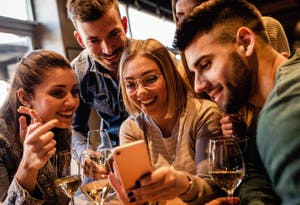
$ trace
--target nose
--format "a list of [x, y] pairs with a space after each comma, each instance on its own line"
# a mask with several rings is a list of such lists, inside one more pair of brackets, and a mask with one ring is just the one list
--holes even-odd
[[194, 88], [195, 92], [198, 93], [206, 92], [209, 88], [209, 84], [210, 85], [208, 81], [204, 79], [201, 79], [201, 77], [196, 75], [195, 77]]
[[70, 107], [78, 107], [79, 103], [79, 98], [78, 96], [74, 96], [71, 92], [70, 94], [68, 94], [67, 98], [66, 96], [65, 105], [66, 105]]
[[143, 84], [139, 82], [135, 82], [137, 83], [137, 89], [136, 87], [137, 91], [137, 95], [138, 95], [142, 94], [146, 92], [146, 90]]
[[106, 41], [102, 41], [101, 46], [102, 53], [107, 55], [111, 55], [113, 52], [113, 47], [110, 42]]

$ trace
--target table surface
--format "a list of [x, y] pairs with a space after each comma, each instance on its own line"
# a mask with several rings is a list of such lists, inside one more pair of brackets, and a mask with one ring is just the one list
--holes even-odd
[[[82, 194], [79, 195], [74, 198], [75, 205], [95, 205], [95, 203], [89, 200]], [[176, 198], [172, 200], [168, 200], [167, 202], [160, 202], [159, 205], [188, 205], [181, 200], [182, 199]], [[122, 205], [121, 201], [115, 200], [108, 203], [106, 204], [113, 205]]]

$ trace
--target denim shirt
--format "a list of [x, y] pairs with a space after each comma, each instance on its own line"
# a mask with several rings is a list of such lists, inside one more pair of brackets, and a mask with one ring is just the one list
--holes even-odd
[[119, 145], [119, 129], [121, 124], [128, 116], [123, 103], [119, 85], [112, 77], [108, 71], [108, 70], [91, 58], [85, 49], [82, 53], [73, 60], [72, 65], [75, 71], [79, 84], [80, 104], [74, 116], [72, 125], [74, 130], [72, 137], [72, 147], [76, 149], [79, 154], [84, 150], [86, 143], [86, 137], [89, 130], [88, 121], [92, 107], [94, 107], [101, 118], [101, 128], [107, 130], [110, 136], [113, 146]]

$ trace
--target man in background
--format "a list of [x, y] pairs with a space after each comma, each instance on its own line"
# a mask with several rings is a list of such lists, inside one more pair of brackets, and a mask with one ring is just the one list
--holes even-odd
[[101, 129], [107, 129], [113, 146], [119, 145], [119, 128], [121, 124], [128, 116], [123, 104], [119, 89], [117, 73], [119, 61], [124, 48], [128, 45], [129, 40], [126, 36], [127, 28], [127, 21], [126, 17], [121, 18], [117, 0], [68, 0], [67, 5], [68, 14], [72, 21], [75, 28], [74, 35], [77, 41], [84, 50], [72, 61], [72, 65], [77, 75], [79, 83], [80, 105], [73, 119], [73, 124], [72, 147], [75, 148], [79, 156], [86, 147], [86, 137], [89, 130], [88, 121], [91, 111], [92, 106], [101, 118]]

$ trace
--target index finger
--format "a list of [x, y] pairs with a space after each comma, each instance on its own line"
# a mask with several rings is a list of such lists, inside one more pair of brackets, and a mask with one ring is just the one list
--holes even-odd
[[30, 116], [32, 119], [32, 121], [33, 123], [38, 122], [42, 122], [42, 120], [38, 114], [35, 110], [24, 106], [20, 106], [18, 109], [18, 112], [21, 113], [25, 114], [30, 115]]
[[33, 135], [31, 139], [32, 141], [36, 140], [42, 135], [49, 131], [53, 128], [57, 126], [59, 122], [57, 119], [52, 119], [54, 120], [51, 120], [41, 125], [37, 128], [31, 133]]

